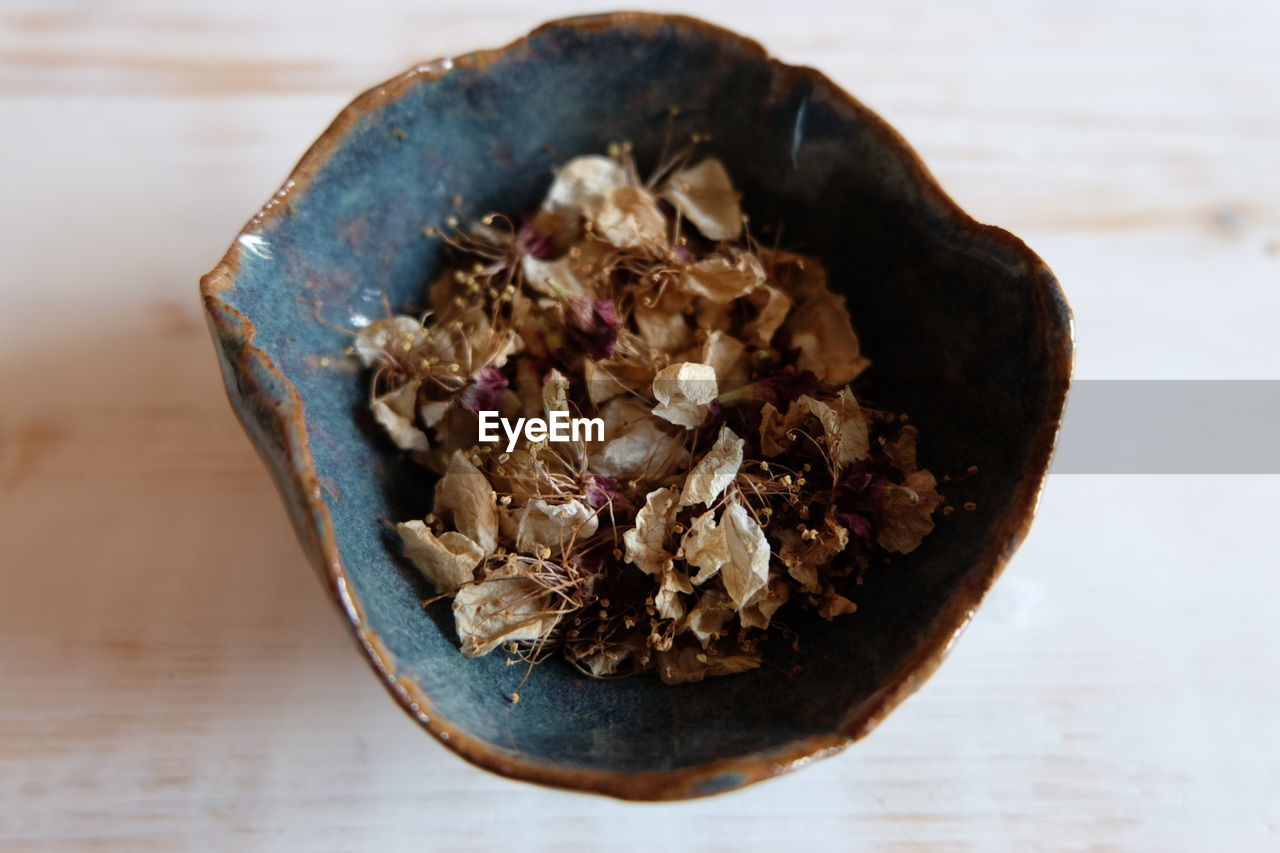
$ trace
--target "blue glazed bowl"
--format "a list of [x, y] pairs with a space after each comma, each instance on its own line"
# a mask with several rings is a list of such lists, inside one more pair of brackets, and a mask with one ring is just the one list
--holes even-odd
[[[931, 673], [1027, 530], [1055, 436], [1069, 378], [1072, 349], [1069, 310], [1051, 272], [1021, 241], [1003, 230], [975, 223], [945, 195], [895, 130], [816, 71], [776, 63], [756, 43], [690, 18], [627, 13], [552, 22], [509, 47], [423, 65], [358, 97], [317, 141], [281, 190], [248, 224], [201, 288], [231, 402], [276, 480], [302, 542], [384, 685], [427, 730], [470, 761], [510, 777], [635, 799], [681, 799], [741, 787], [838, 750], [867, 732]], [[383, 313], [383, 294], [395, 306], [419, 305], [441, 258], [422, 228], [458, 216], [533, 209], [558, 162], [630, 139], [643, 168], [654, 164], [674, 106], [675, 134], [711, 133], [708, 149], [728, 165], [754, 223], [781, 223], [787, 246], [821, 257], [845, 297], [873, 365], [863, 397], [911, 415], [920, 428], [922, 461], [938, 473], [980, 469], [963, 487], [978, 511], [948, 514], [914, 554], [868, 574], [858, 591], [859, 613], [832, 622], [792, 620], [804, 643], [770, 650], [765, 668], [673, 688], [649, 677], [595, 682], [556, 662], [537, 668], [514, 706], [505, 699], [524, 673], [499, 655], [467, 660], [458, 651], [447, 601], [423, 608], [428, 589], [387, 538], [378, 520], [420, 517], [431, 507], [431, 478], [397, 456], [368, 422], [364, 380], [341, 354], [350, 341], [327, 323], [350, 327]]]

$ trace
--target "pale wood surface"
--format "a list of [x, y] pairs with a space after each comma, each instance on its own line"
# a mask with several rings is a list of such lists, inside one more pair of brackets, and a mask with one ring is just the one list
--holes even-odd
[[[541, 849], [619, 847], [1024, 850], [1280, 850], [1280, 679], [1274, 478], [1050, 478], [1037, 528], [940, 674], [862, 745], [796, 775], [721, 798], [667, 806], [637, 806], [514, 784], [469, 767], [424, 735], [378, 688], [301, 557], [267, 478], [227, 408], [195, 296], [195, 282], [310, 141], [354, 93], [420, 60], [504, 43], [544, 19], [574, 11], [563, 4], [163, 2], [85, 3], [8, 0], [0, 4], [0, 163], [4, 164], [0, 260], [0, 847], [151, 849]], [[697, 3], [684, 8], [757, 37], [782, 58], [821, 67], [900, 127], [963, 206], [1025, 237], [1058, 271], [1076, 308], [1081, 378], [1280, 378], [1274, 331], [1280, 307], [1280, 4], [1260, 3]], [[1232, 453], [1227, 424], [1205, 452]]]

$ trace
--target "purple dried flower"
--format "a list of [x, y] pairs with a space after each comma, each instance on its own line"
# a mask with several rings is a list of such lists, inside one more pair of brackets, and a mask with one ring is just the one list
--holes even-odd
[[495, 368], [490, 366], [483, 369], [473, 377], [462, 393], [461, 402], [465, 409], [475, 412], [492, 410], [496, 408], [499, 391], [508, 387], [508, 380]]
[[550, 260], [562, 254], [561, 248], [558, 244], [556, 231], [559, 223], [557, 218], [544, 212], [525, 219], [517, 234], [516, 242], [518, 250], [523, 254], [531, 256], [539, 260]]
[[569, 344], [594, 359], [608, 358], [613, 355], [618, 336], [619, 322], [611, 300], [595, 300], [579, 297], [570, 301], [566, 319], [566, 336]]

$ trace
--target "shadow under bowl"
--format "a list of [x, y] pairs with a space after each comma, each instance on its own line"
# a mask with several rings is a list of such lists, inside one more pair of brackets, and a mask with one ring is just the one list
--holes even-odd
[[[468, 760], [510, 777], [635, 799], [676, 799], [716, 793], [755, 782], [840, 749], [867, 732], [933, 671], [1026, 531], [1049, 458], [1069, 380], [1072, 347], [1069, 309], [1051, 272], [1016, 236], [972, 221], [945, 195], [895, 130], [820, 74], [772, 61], [756, 43], [691, 18], [623, 13], [553, 22], [506, 48], [423, 65], [360, 96], [316, 142], [282, 189], [246, 226], [219, 266], [202, 279], [202, 293], [231, 402], [280, 488], [298, 534], [376, 670], [397, 700], [429, 731]], [[557, 163], [629, 139], [642, 168], [652, 167], [668, 133], [682, 139], [695, 132], [712, 136], [704, 149], [725, 161], [754, 223], [780, 223], [785, 246], [820, 257], [847, 303], [872, 364], [867, 392], [872, 404], [909, 413], [920, 429], [922, 464], [939, 474], [979, 468], [962, 489], [978, 510], [945, 515], [917, 552], [867, 572], [856, 615], [795, 623], [802, 646], [770, 648], [764, 668], [674, 688], [649, 677], [596, 682], [555, 661], [537, 669], [514, 706], [506, 698], [524, 673], [499, 655], [467, 660], [458, 651], [447, 601], [423, 608], [430, 591], [389, 542], [378, 520], [420, 517], [431, 508], [431, 478], [400, 458], [369, 424], [363, 380], [342, 353], [350, 340], [317, 317], [348, 328], [384, 314], [383, 295], [396, 307], [424, 304], [424, 289], [441, 262], [438, 243], [422, 231], [447, 219], [535, 208]]]

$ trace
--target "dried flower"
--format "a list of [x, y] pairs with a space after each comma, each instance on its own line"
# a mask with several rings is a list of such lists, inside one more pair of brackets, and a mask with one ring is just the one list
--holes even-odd
[[[759, 643], [783, 608], [809, 609], [830, 620], [856, 610], [847, 578], [882, 557], [914, 550], [931, 530], [941, 498], [934, 475], [917, 467], [915, 429], [902, 418], [864, 410], [847, 385], [867, 366], [847, 310], [817, 260], [760, 245], [747, 234], [739, 198], [721, 161], [680, 154], [642, 182], [626, 144], [603, 156], [575, 157], [557, 170], [539, 210], [522, 219], [495, 215], [442, 236], [453, 254], [428, 294], [431, 310], [421, 318], [393, 314], [358, 329], [353, 353], [370, 371], [370, 414], [399, 450], [440, 474], [431, 515], [396, 525], [405, 557], [438, 594], [451, 597], [462, 654], [475, 657], [500, 648], [532, 664], [558, 651], [585, 674], [603, 678], [648, 671], [672, 685], [759, 667]], [[493, 414], [547, 424], [568, 413], [601, 420], [604, 434], [586, 437], [512, 428], [500, 444], [477, 441]]]

